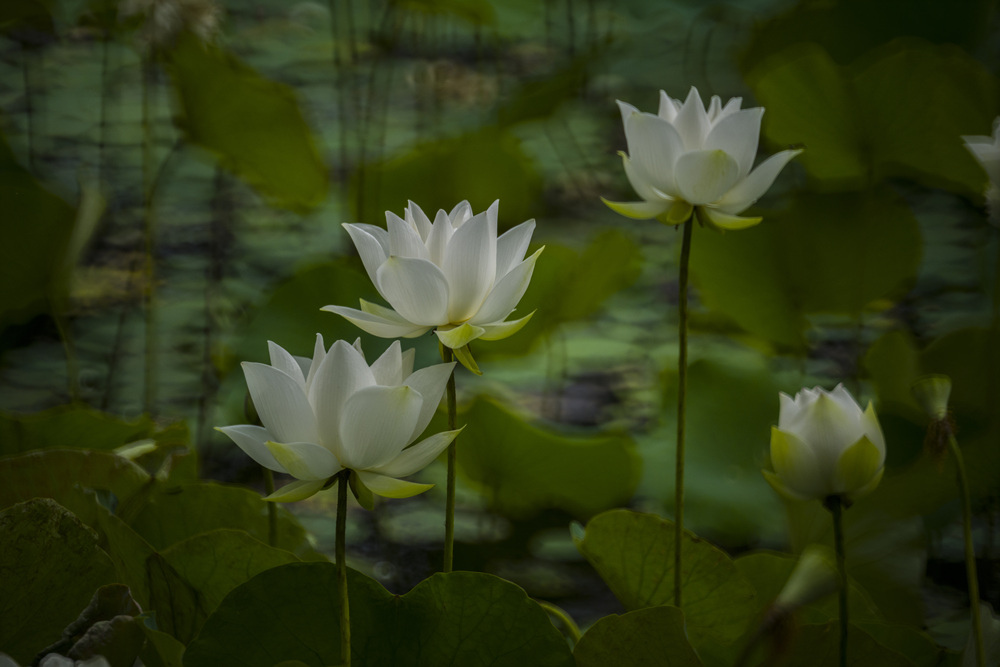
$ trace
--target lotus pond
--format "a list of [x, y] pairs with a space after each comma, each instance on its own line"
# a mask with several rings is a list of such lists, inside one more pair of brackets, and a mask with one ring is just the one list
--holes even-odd
[[1000, 144], [1000, 16], [995, 2], [599, 0], [11, 0], [0, 5], [0, 663], [129, 667], [404, 665], [448, 666], [1000, 665], [1000, 230]]

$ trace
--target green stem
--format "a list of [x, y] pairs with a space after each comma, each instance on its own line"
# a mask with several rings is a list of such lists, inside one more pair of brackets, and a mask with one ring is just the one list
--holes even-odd
[[337, 474], [338, 494], [336, 536], [336, 556], [338, 579], [338, 590], [340, 613], [340, 633], [341, 663], [342, 667], [350, 667], [351, 661], [351, 640], [346, 558], [346, 524], [347, 494], [349, 483], [350, 470], [346, 469]]
[[684, 228], [680, 264], [679, 289], [679, 325], [678, 380], [677, 426], [675, 471], [675, 522], [674, 585], [674, 605], [680, 608], [682, 604], [682, 544], [684, 532], [683, 514], [684, 506], [684, 459], [687, 376], [688, 282], [690, 251], [694, 218], [692, 214], [684, 224]]
[[839, 665], [843, 667], [847, 666], [847, 652], [849, 619], [848, 604], [848, 583], [845, 559], [845, 551], [842, 513], [843, 509], [842, 499], [839, 495], [828, 496], [824, 504], [831, 513], [833, 518], [835, 549], [839, 580], [839, 618], [840, 640], [840, 652]]
[[570, 637], [574, 645], [579, 642], [582, 634], [577, 624], [570, 615], [561, 608], [551, 603], [539, 600], [535, 600], [546, 612], [560, 621]]
[[[446, 499], [445, 535], [443, 562], [443, 572], [447, 573], [453, 570], [454, 536], [455, 492], [457, 459], [456, 441], [454, 439], [447, 449], [447, 476]], [[447, 399], [448, 430], [455, 431], [456, 415], [456, 388], [455, 371], [453, 370], [449, 378], [446, 391]], [[449, 348], [441, 346], [442, 358], [446, 364], [453, 360], [453, 351]]]
[[[268, 544], [272, 547], [277, 547], [277, 508], [275, 502], [267, 502], [268, 514]], [[262, 467], [264, 474], [265, 489], [269, 497], [275, 490], [274, 478], [273, 473], [270, 469]]]
[[65, 350], [69, 398], [72, 403], [80, 402], [79, 363], [74, 339], [72, 338], [71, 327], [68, 317], [65, 313], [65, 303], [59, 309], [63, 312], [58, 312], [52, 315]]
[[976, 558], [971, 526], [972, 514], [968, 482], [962, 454], [954, 435], [949, 428], [949, 449], [955, 461], [957, 473], [957, 481], [962, 500], [963, 524], [965, 559], [972, 618], [973, 629], [978, 667], [985, 667], [985, 658], [979, 600], [978, 582], [976, 568]]

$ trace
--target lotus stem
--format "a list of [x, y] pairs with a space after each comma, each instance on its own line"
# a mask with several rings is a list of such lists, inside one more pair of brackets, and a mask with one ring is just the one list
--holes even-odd
[[[454, 536], [455, 493], [457, 458], [456, 440], [453, 440], [448, 447], [447, 456], [446, 514], [445, 519], [445, 538], [443, 560], [443, 572], [447, 573], [453, 570]], [[455, 370], [453, 369], [447, 384], [446, 395], [448, 422], [448, 429], [453, 432], [456, 427], [456, 389]], [[450, 347], [441, 346], [442, 360], [446, 363], [453, 361], [454, 354]]]
[[682, 547], [684, 531], [683, 515], [684, 505], [684, 458], [687, 373], [688, 283], [690, 252], [694, 218], [692, 214], [684, 224], [680, 264], [678, 309], [679, 315], [678, 390], [676, 451], [675, 468], [675, 527], [674, 558], [674, 604], [680, 609], [682, 605]]
[[[81, 399], [79, 377], [79, 362], [68, 316], [64, 311], [54, 313], [53, 318], [62, 342], [66, 358], [67, 376], [67, 384], [70, 401], [77, 404]], [[61, 308], [65, 309], [65, 303]]]
[[847, 667], [847, 657], [849, 616], [848, 607], [848, 582], [846, 569], [843, 524], [843, 499], [838, 495], [831, 495], [825, 499], [824, 505], [831, 513], [833, 520], [835, 549], [839, 581], [839, 663], [840, 667]]
[[340, 615], [340, 633], [341, 665], [345, 667], [351, 667], [351, 641], [346, 556], [346, 524], [347, 494], [349, 483], [350, 470], [346, 469], [338, 473], [338, 490], [336, 540], [336, 555], [338, 582], [338, 591]]
[[962, 500], [963, 526], [965, 560], [972, 619], [972, 628], [975, 642], [976, 658], [976, 666], [985, 667], [985, 657], [980, 610], [975, 551], [971, 523], [972, 517], [970, 497], [964, 459], [953, 432], [948, 427], [948, 442], [950, 451], [955, 460], [958, 486]]
[[551, 603], [539, 600], [535, 601], [551, 616], [558, 619], [562, 624], [574, 645], [579, 642], [582, 635], [579, 627], [572, 617], [563, 609]]
[[[267, 502], [268, 516], [268, 544], [272, 547], [277, 547], [277, 508], [275, 502]], [[274, 493], [275, 488], [273, 472], [269, 469], [262, 466], [264, 477], [265, 489], [268, 496]]]

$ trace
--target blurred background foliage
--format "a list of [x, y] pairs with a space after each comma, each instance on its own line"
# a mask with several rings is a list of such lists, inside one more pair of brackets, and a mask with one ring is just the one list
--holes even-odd
[[[113, 561], [140, 552], [147, 571], [131, 573], [146, 604], [177, 580], [204, 592], [203, 608], [172, 633], [184, 642], [236, 582], [209, 582], [198, 556], [209, 533], [220, 553], [260, 553], [247, 573], [332, 550], [331, 499], [322, 494], [281, 512], [279, 549], [267, 546], [268, 528], [258, 493], [261, 473], [212, 426], [246, 422], [241, 360], [265, 361], [267, 339], [305, 356], [319, 331], [327, 340], [360, 338], [370, 359], [387, 346], [319, 307], [378, 299], [340, 223], [382, 223], [385, 209], [399, 213], [411, 199], [429, 211], [467, 199], [480, 211], [499, 198], [501, 228], [536, 218], [535, 246], [546, 245], [520, 310], [537, 314], [519, 335], [475, 348], [483, 378], [460, 373], [460, 483], [457, 562], [461, 568], [496, 573], [564, 606], [586, 623], [617, 610], [622, 629], [645, 623], [617, 589], [617, 603], [573, 544], [566, 525], [623, 505], [671, 515], [678, 234], [662, 224], [622, 220], [599, 202], [633, 198], [614, 152], [626, 148], [615, 98], [654, 111], [659, 89], [682, 99], [690, 88], [765, 107], [762, 155], [795, 145], [806, 148], [754, 209], [765, 221], [747, 232], [694, 234], [687, 526], [732, 554], [762, 548], [793, 550], [827, 536], [806, 507], [786, 507], [763, 482], [769, 427], [777, 420], [777, 392], [841, 382], [877, 407], [888, 441], [888, 471], [880, 489], [848, 514], [856, 583], [868, 593], [874, 618], [928, 628], [939, 645], [961, 649], [962, 559], [953, 469], [922, 454], [924, 418], [908, 393], [911, 380], [928, 371], [951, 375], [952, 407], [974, 486], [984, 599], [1000, 599], [1000, 563], [995, 536], [1000, 492], [1000, 236], [983, 213], [985, 174], [962, 146], [961, 135], [987, 134], [1000, 110], [1000, 24], [993, 0], [812, 1], [486, 0], [227, 0], [215, 9], [187, 0], [172, 24], [123, 10], [112, 0], [21, 0], [0, 5], [0, 508], [46, 494], [102, 535]], [[406, 591], [435, 568], [441, 536], [439, 487], [427, 495], [351, 514], [351, 563], [394, 591]], [[731, 571], [763, 598], [792, 566], [760, 554], [737, 559]], [[438, 358], [433, 339], [412, 340], [421, 366]], [[866, 630], [883, 647], [893, 642], [875, 626]], [[431, 467], [422, 478], [443, 482], [443, 467]], [[54, 508], [35, 508], [51, 521], [64, 520]], [[819, 625], [834, 617], [829, 609], [810, 618]]]

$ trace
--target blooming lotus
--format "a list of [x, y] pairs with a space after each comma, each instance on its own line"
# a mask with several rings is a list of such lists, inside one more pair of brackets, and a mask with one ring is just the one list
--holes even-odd
[[361, 310], [337, 306], [327, 306], [322, 309], [340, 314], [368, 333], [382, 337], [416, 337], [433, 329], [443, 345], [454, 350], [463, 364], [474, 367], [466, 347], [473, 339], [496, 340], [512, 335], [526, 324], [532, 314], [512, 321], [506, 321], [527, 289], [540, 249], [528, 258], [523, 259], [535, 226], [534, 219], [524, 222], [497, 238], [497, 201], [487, 211], [474, 215], [468, 202], [462, 201], [449, 212], [439, 210], [433, 222], [411, 200], [402, 219], [391, 212], [386, 213], [387, 229], [367, 224], [345, 224], [366, 269], [380, 295], [391, 305], [391, 309], [361, 300]]
[[839, 385], [830, 393], [819, 387], [801, 390], [794, 399], [784, 393], [780, 394], [779, 425], [772, 429], [770, 452], [774, 472], [764, 471], [764, 475], [773, 488], [786, 497], [802, 500], [840, 496], [851, 502], [876, 488], [884, 472], [885, 443], [878, 419], [870, 402], [864, 412], [843, 385]]
[[260, 465], [277, 472], [289, 474], [297, 479], [264, 499], [283, 502], [305, 499], [323, 488], [342, 469], [350, 469], [352, 486], [386, 497], [401, 498], [418, 494], [433, 486], [398, 480], [419, 471], [437, 457], [458, 434], [458, 430], [439, 433], [409, 446], [425, 430], [439, 403], [455, 363], [439, 364], [413, 372], [414, 350], [403, 352], [397, 340], [369, 367], [359, 346], [337, 341], [326, 352], [321, 335], [317, 335], [313, 359], [294, 357], [280, 346], [269, 341], [270, 365], [246, 362], [242, 364], [250, 394], [263, 426], [241, 425], [218, 428]]
[[621, 215], [636, 219], [657, 219], [668, 224], [682, 224], [695, 212], [701, 222], [722, 229], [743, 229], [759, 223], [761, 219], [738, 216], [766, 192], [782, 169], [801, 150], [786, 150], [772, 156], [751, 171], [757, 150], [763, 108], [740, 109], [742, 98], [732, 98], [723, 106], [718, 96], [713, 96], [707, 111], [696, 88], [692, 88], [683, 104], [661, 91], [658, 115], [641, 112], [628, 103], [619, 101], [629, 154], [621, 153], [627, 178], [642, 202], [604, 202]]
[[1000, 116], [994, 122], [992, 136], [963, 136], [967, 148], [980, 163], [986, 172], [988, 179], [985, 194], [989, 210], [989, 219], [992, 224], [1000, 226]]

